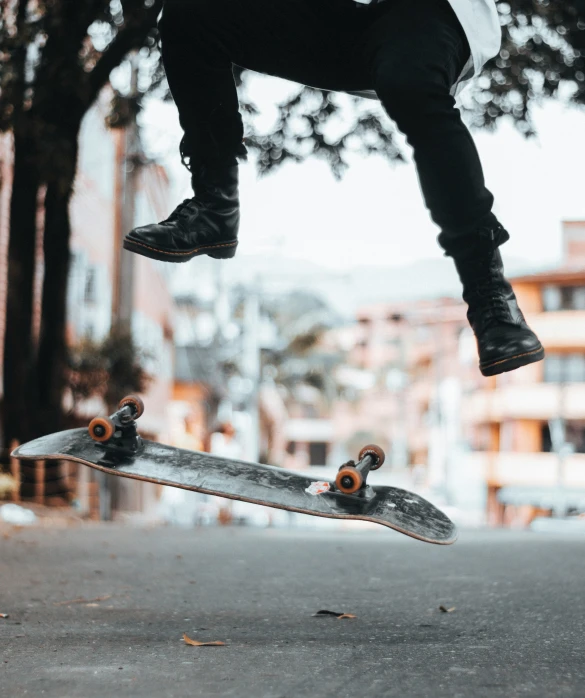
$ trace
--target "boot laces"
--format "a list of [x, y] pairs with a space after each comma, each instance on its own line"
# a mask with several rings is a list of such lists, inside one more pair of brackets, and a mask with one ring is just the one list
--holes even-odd
[[193, 212], [191, 209], [194, 202], [193, 199], [185, 199], [182, 203], [178, 205], [174, 211], [170, 214], [168, 218], [161, 222], [163, 223], [172, 222], [180, 218], [186, 217], [192, 214]]
[[480, 306], [480, 311], [484, 326], [500, 322], [505, 322], [509, 321], [509, 310], [508, 303], [502, 291], [501, 285], [490, 265], [490, 267], [483, 269], [481, 275], [477, 278], [474, 290]]

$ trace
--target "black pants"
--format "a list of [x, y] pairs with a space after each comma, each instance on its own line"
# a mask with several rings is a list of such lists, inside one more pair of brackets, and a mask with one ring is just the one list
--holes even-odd
[[447, 0], [390, 0], [371, 6], [359, 6], [350, 0], [165, 0], [160, 27], [164, 65], [188, 146], [194, 157], [220, 156], [242, 152], [243, 127], [231, 63], [259, 72], [331, 91], [375, 90], [385, 109], [412, 146], [422, 193], [433, 220], [441, 229], [439, 242], [449, 255], [469, 247], [478, 230], [497, 223], [492, 211], [493, 197], [486, 187], [476, 147], [450, 92], [471, 52], [461, 25]]

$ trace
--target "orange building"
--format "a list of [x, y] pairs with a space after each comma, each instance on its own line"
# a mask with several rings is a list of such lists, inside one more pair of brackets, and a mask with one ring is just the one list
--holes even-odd
[[488, 519], [492, 524], [528, 524], [538, 513], [555, 510], [562, 513], [585, 502], [585, 221], [564, 222], [564, 264], [558, 269], [512, 279], [512, 283], [528, 322], [541, 339], [546, 351], [546, 360], [482, 382], [465, 397], [464, 428], [475, 450], [469, 457], [469, 467], [485, 479], [488, 489]]

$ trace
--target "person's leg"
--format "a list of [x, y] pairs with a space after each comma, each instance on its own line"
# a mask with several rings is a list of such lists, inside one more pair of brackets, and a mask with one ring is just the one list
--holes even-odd
[[[231, 0], [165, 0], [162, 15], [158, 25], [161, 39], [161, 52], [168, 84], [178, 111], [179, 119], [185, 135], [181, 143], [181, 154], [188, 169], [211, 158], [239, 157], [244, 159], [247, 153], [242, 145], [243, 130], [229, 49], [231, 44], [237, 38], [238, 22], [245, 29], [247, 23], [245, 14], [238, 14], [237, 10], [240, 4]], [[214, 3], [222, 5], [226, 17], [224, 22], [218, 24], [214, 11]]]
[[[447, 0], [391, 0], [371, 8], [357, 8], [347, 0], [190, 0], [168, 0], [161, 28], [167, 42], [166, 65], [172, 74], [169, 79], [180, 113], [190, 157], [237, 154], [242, 133], [230, 63], [325, 89], [347, 91], [375, 88], [386, 110], [411, 143], [423, 194], [434, 221], [441, 227], [440, 244], [455, 259], [469, 307], [468, 316], [478, 340], [481, 371], [488, 376], [543, 358], [542, 347], [524, 320], [503, 271], [498, 247], [510, 237], [491, 212], [494, 197], [486, 190], [477, 151], [449, 92], [468, 57], [469, 48], [462, 30]], [[214, 217], [204, 216], [199, 209], [189, 220], [203, 226], [204, 250], [224, 234]], [[192, 246], [192, 222], [179, 234], [179, 247]], [[188, 248], [189, 256], [202, 253]]]
[[352, 54], [357, 20], [362, 17], [350, 0], [190, 0], [166, 0], [160, 25], [163, 57], [169, 83], [185, 134], [181, 144], [182, 159], [191, 171], [195, 198], [183, 202], [166, 221], [136, 228], [125, 237], [124, 246], [128, 250], [163, 261], [182, 262], [201, 254], [222, 258], [233, 257], [236, 251], [239, 222], [238, 170], [236, 158], [245, 158], [246, 151], [242, 142], [243, 128], [232, 71], [232, 63], [263, 73], [333, 90], [359, 86]]
[[208, 0], [166, 0], [159, 25], [164, 66], [170, 88], [185, 135], [183, 146], [186, 156], [194, 161], [231, 156], [245, 157], [245, 150], [242, 146], [243, 127], [232, 69], [233, 64], [258, 72], [332, 90], [351, 82], [355, 64], [349, 58], [347, 49], [353, 39], [355, 7], [352, 0]]
[[497, 222], [491, 211], [494, 199], [485, 186], [482, 168], [475, 145], [450, 92], [471, 53], [463, 30], [447, 0], [388, 0], [372, 9], [370, 25], [360, 38], [365, 70], [386, 111], [406, 137], [412, 149], [422, 193], [431, 217], [441, 230], [440, 244], [449, 251], [462, 244], [461, 238], [487, 224], [491, 225]]
[[538, 339], [525, 322], [511, 287], [503, 275], [503, 266], [498, 247], [509, 239], [508, 233], [498, 222], [492, 211], [493, 197], [485, 186], [481, 163], [473, 140], [450, 93], [452, 87], [469, 57], [469, 45], [458, 20], [447, 0], [389, 0], [371, 10], [369, 26], [360, 38], [364, 68], [385, 109], [412, 146], [423, 197], [433, 220], [441, 229], [438, 239], [446, 254], [453, 257], [463, 286], [463, 298], [469, 305], [468, 318], [477, 338], [481, 370], [484, 375], [494, 375], [542, 359], [545, 354]]

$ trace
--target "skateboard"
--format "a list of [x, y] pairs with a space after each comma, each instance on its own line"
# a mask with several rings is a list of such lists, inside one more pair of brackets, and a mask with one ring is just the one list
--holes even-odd
[[15, 458], [33, 460], [66, 460], [76, 462], [115, 476], [130, 478], [315, 516], [337, 519], [356, 519], [380, 524], [424, 542], [446, 545], [454, 543], [457, 537], [456, 528], [450, 519], [435, 506], [418, 495], [396, 487], [367, 484], [368, 473], [382, 467], [385, 457], [382, 449], [375, 445], [367, 445], [361, 450], [357, 461], [349, 461], [341, 466], [332, 482], [323, 481], [309, 475], [272, 466], [219, 457], [206, 453], [187, 450], [143, 439], [138, 433], [136, 421], [144, 412], [142, 400], [136, 396], [128, 396], [121, 400], [117, 411], [109, 417], [97, 417], [86, 427], [50, 434], [19, 446], [12, 454]]

